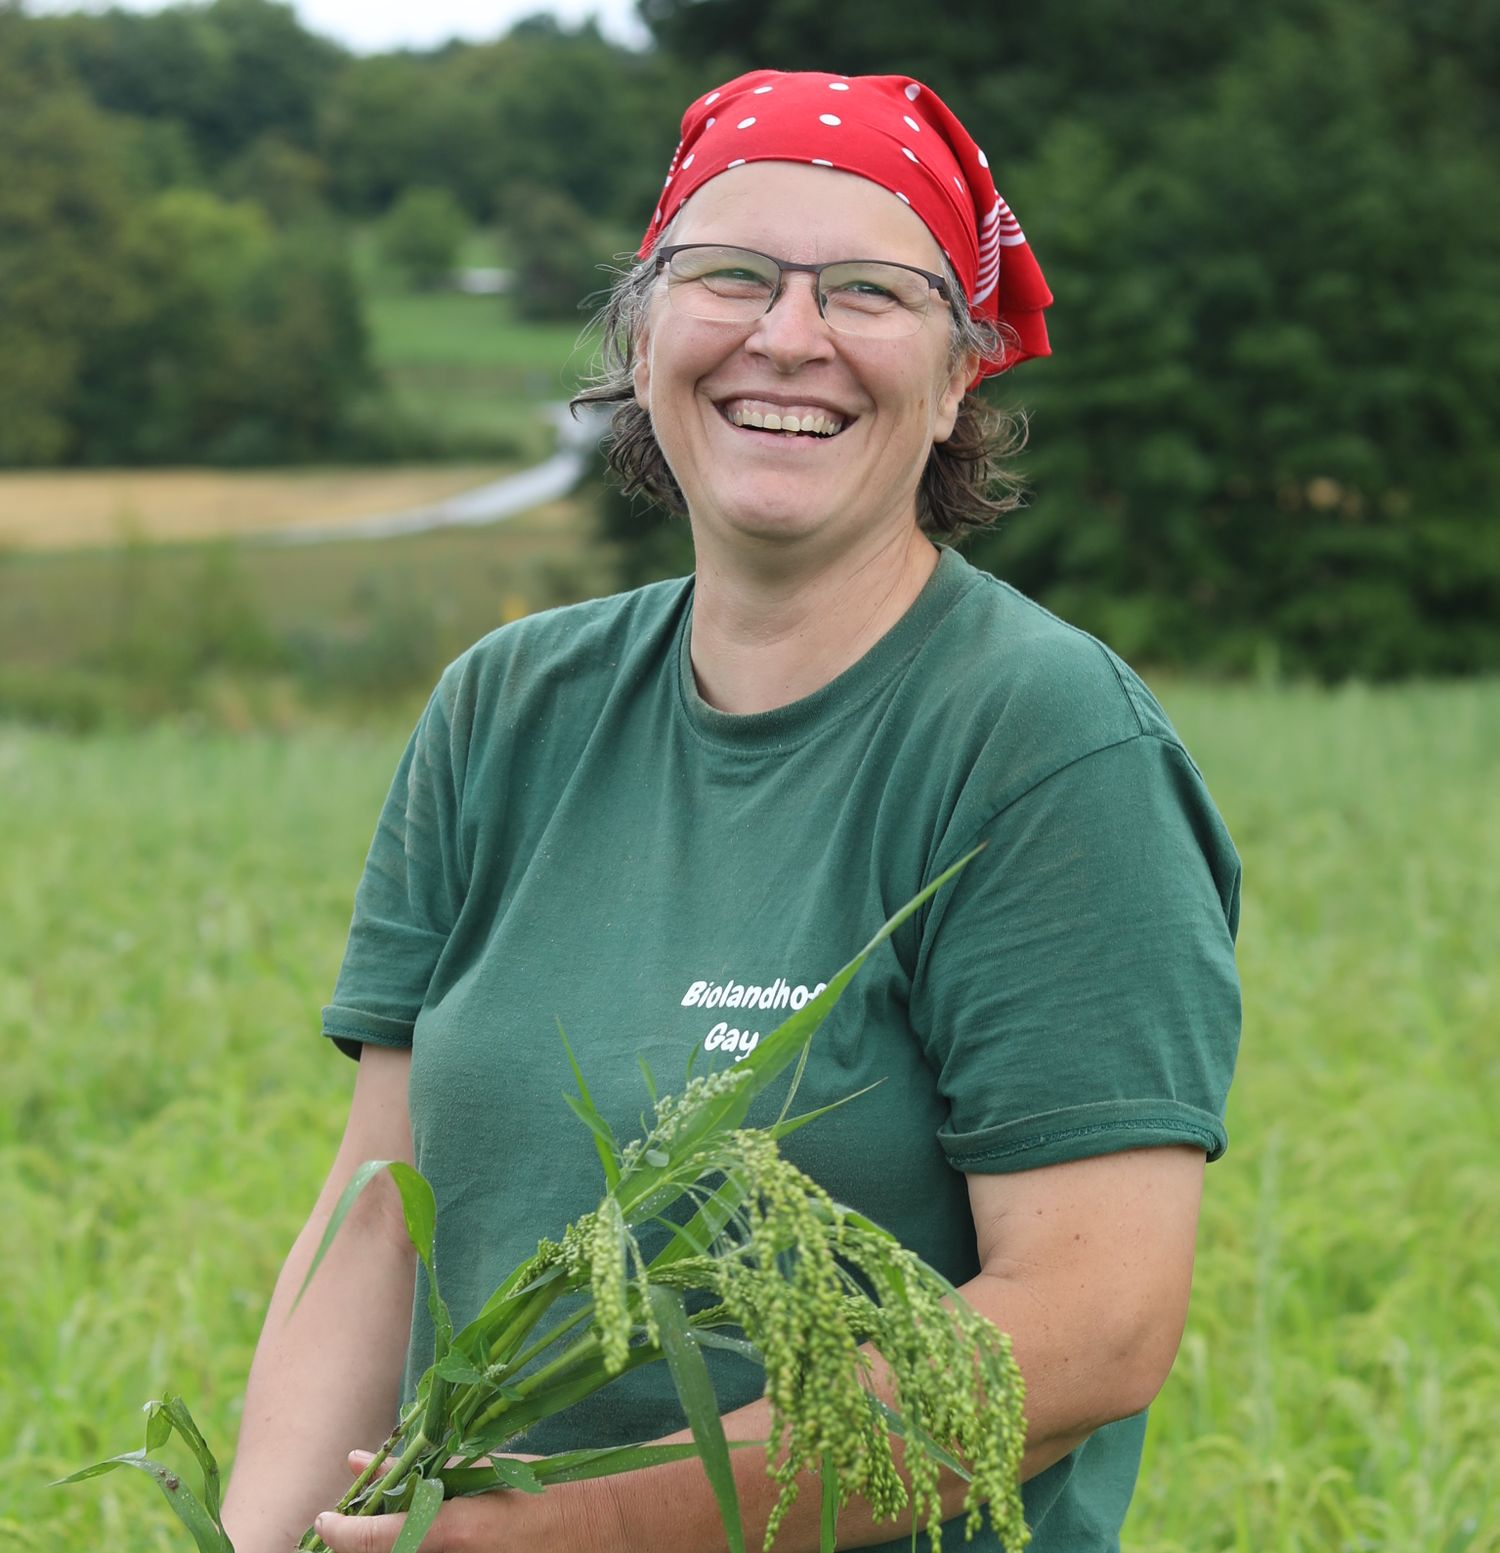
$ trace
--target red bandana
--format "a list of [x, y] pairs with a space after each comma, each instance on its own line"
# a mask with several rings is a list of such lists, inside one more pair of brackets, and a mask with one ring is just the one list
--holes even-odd
[[660, 201], [637, 255], [646, 259], [664, 229], [692, 193], [714, 176], [750, 161], [793, 161], [834, 168], [864, 177], [897, 195], [924, 221], [954, 268], [975, 315], [999, 324], [1005, 337], [998, 357], [983, 364], [980, 377], [1003, 371], [1028, 358], [1050, 354], [1043, 312], [1053, 298], [1014, 215], [995, 189], [987, 158], [937, 94], [904, 76], [846, 76], [761, 70], [748, 73], [701, 97], [688, 108]]

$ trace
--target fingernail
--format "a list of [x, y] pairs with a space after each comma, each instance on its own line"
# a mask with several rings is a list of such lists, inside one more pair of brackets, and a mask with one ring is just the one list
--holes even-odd
[[326, 1529], [329, 1518], [326, 1513], [317, 1515], [314, 1522], [314, 1530], [321, 1536]]
[[373, 1452], [359, 1449], [355, 1449], [350, 1452], [350, 1460], [359, 1462], [365, 1464], [373, 1460]]

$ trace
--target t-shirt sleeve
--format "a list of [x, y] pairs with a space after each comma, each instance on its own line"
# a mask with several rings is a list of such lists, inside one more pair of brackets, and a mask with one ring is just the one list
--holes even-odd
[[460, 818], [462, 756], [445, 703], [446, 682], [436, 690], [407, 744], [381, 812], [356, 895], [348, 940], [331, 1002], [322, 1009], [322, 1030], [347, 1054], [357, 1057], [362, 1043], [409, 1048], [416, 1019], [467, 892], [467, 868], [462, 854]]
[[992, 817], [980, 830], [986, 847], [935, 901], [925, 926], [913, 1000], [914, 1022], [952, 1110], [939, 1138], [952, 1166], [967, 1173], [1017, 1171], [1149, 1144], [1187, 1143], [1216, 1159], [1228, 1145], [1222, 1117], [1240, 1035], [1240, 1003], [1233, 944], [1238, 921], [1240, 868], [1232, 843], [1193, 763], [1176, 742], [1144, 733], [1088, 754], [1055, 772]]

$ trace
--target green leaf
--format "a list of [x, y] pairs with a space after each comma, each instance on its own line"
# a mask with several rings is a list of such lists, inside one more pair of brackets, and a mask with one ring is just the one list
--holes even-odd
[[785, 1106], [780, 1118], [768, 1131], [773, 1139], [778, 1140], [881, 1086], [886, 1080], [882, 1078], [859, 1090], [823, 1106], [789, 1119], [785, 1117]]
[[571, 1110], [583, 1121], [593, 1135], [596, 1151], [605, 1167], [607, 1190], [613, 1191], [619, 1180], [620, 1172], [616, 1156], [617, 1146], [613, 1131], [598, 1112], [578, 1097], [564, 1093], [562, 1097]]
[[831, 1457], [825, 1452], [822, 1461], [822, 1488], [819, 1553], [835, 1553], [839, 1489], [837, 1469]]
[[484, 1381], [484, 1374], [472, 1364], [469, 1359], [455, 1349], [451, 1349], [434, 1367], [434, 1372], [439, 1378], [460, 1385], [476, 1384]]
[[[654, 1444], [592, 1449], [561, 1453], [532, 1464], [537, 1477], [545, 1485], [603, 1477], [696, 1457], [700, 1454], [695, 1443]], [[727, 1441], [729, 1450], [752, 1448], [764, 1449], [764, 1441]]]
[[217, 1462], [181, 1396], [168, 1396], [163, 1401], [163, 1408], [170, 1423], [188, 1446], [199, 1466], [202, 1478], [205, 1508], [212, 1519], [222, 1527], [220, 1516], [220, 1470]]
[[951, 1453], [937, 1443], [924, 1431], [907, 1421], [903, 1416], [880, 1399], [871, 1395], [867, 1397], [869, 1404], [881, 1417], [890, 1433], [921, 1449], [934, 1460], [967, 1482], [971, 1476], [967, 1468]]
[[637, 1063], [644, 1077], [649, 1097], [654, 1107], [658, 1097], [657, 1086], [651, 1069], [645, 1058], [637, 1052], [636, 1059]]
[[719, 1507], [730, 1553], [745, 1553], [745, 1541], [734, 1477], [718, 1403], [702, 1351], [690, 1338], [688, 1321], [681, 1293], [653, 1283], [646, 1292], [660, 1335], [669, 1370]]
[[673, 1238], [653, 1259], [649, 1265], [652, 1270], [665, 1267], [692, 1255], [703, 1255], [723, 1230], [734, 1218], [745, 1199], [747, 1184], [742, 1174], [731, 1171], [698, 1210], [686, 1225], [673, 1225]]
[[459, 1497], [500, 1490], [514, 1490], [534, 1494], [542, 1493], [545, 1484], [534, 1473], [532, 1464], [504, 1456], [495, 1456], [482, 1465], [446, 1468], [438, 1474], [447, 1497]]
[[440, 1293], [433, 1260], [436, 1218], [435, 1196], [426, 1178], [412, 1166], [402, 1161], [390, 1161], [386, 1166], [400, 1194], [406, 1233], [421, 1260], [426, 1278], [428, 1311], [434, 1331], [434, 1359], [439, 1361], [448, 1353], [453, 1334], [451, 1317]]
[[690, 1326], [688, 1335], [690, 1340], [702, 1347], [728, 1352], [763, 1366], [764, 1358], [760, 1350], [753, 1344], [743, 1339], [726, 1336], [709, 1328]]
[[369, 1184], [380, 1172], [395, 1162], [383, 1160], [371, 1160], [363, 1163], [354, 1173], [339, 1199], [292, 1306], [295, 1310], [354, 1203]]
[[422, 1478], [416, 1482], [411, 1504], [399, 1534], [390, 1553], [417, 1553], [444, 1501], [444, 1490], [441, 1480]]
[[144, 1472], [156, 1482], [177, 1517], [192, 1535], [200, 1553], [235, 1553], [230, 1540], [204, 1507], [170, 1468], [138, 1451], [116, 1456], [59, 1480], [60, 1484], [70, 1484], [103, 1474], [123, 1465]]
[[145, 1451], [149, 1453], [158, 1449], [170, 1438], [172, 1431], [172, 1423], [166, 1412], [164, 1402], [160, 1400], [152, 1400], [145, 1404], [143, 1410], [146, 1415]]
[[603, 1168], [608, 1190], [613, 1191], [620, 1179], [619, 1148], [612, 1131], [594, 1103], [563, 1027], [559, 1019], [557, 1028], [579, 1091], [577, 1099], [565, 1096], [570, 1106], [590, 1127]]

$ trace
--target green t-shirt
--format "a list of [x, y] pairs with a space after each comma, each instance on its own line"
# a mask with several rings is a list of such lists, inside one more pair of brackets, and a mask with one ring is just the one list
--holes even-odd
[[[560, 1097], [573, 1087], [555, 1025], [565, 1027], [597, 1103], [622, 1140], [637, 1136], [648, 1103], [637, 1055], [668, 1091], [679, 1087], [692, 1052], [697, 1073], [733, 1063], [804, 1001], [927, 881], [984, 839], [988, 848], [871, 959], [816, 1037], [796, 1105], [806, 1110], [882, 1081], [872, 1092], [787, 1140], [787, 1152], [837, 1198], [883, 1223], [956, 1284], [978, 1270], [964, 1172], [1013, 1172], [1146, 1144], [1189, 1143], [1217, 1158], [1240, 1021], [1234, 952], [1239, 862], [1197, 771], [1151, 694], [1112, 652], [947, 550], [908, 614], [858, 662], [812, 696], [764, 714], [725, 715], [697, 695], [688, 655], [690, 578], [528, 618], [488, 635], [446, 670], [399, 765], [356, 897], [350, 940], [323, 1030], [349, 1052], [364, 1043], [413, 1048], [410, 1106], [416, 1161], [437, 1192], [437, 1270], [457, 1324], [469, 1321], [508, 1270], [598, 1201], [603, 1185], [591, 1138]], [[1024, 1488], [1037, 1553], [1113, 1548], [1136, 1479], [1145, 1414], [1108, 1426]], [[539, 1451], [653, 1438], [683, 1426], [663, 1365], [651, 1365], [528, 1435], [524, 1448]], [[759, 1370], [732, 1355], [711, 1355], [725, 1411], [759, 1395]], [[431, 1330], [418, 1300], [406, 1385], [431, 1358]]]

